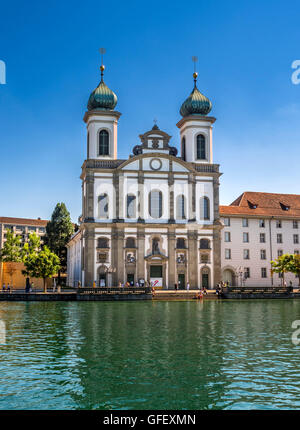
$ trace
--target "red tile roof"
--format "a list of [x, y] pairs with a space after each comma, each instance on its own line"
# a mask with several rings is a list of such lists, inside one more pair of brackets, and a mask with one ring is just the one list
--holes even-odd
[[229, 215], [242, 216], [264, 216], [268, 217], [272, 216], [274, 217], [295, 218], [300, 217], [300, 195], [292, 194], [281, 194], [257, 192], [244, 192], [228, 206], [220, 206], [220, 215], [223, 216]]
[[0, 217], [0, 224], [2, 223], [6, 224], [21, 225], [35, 226], [40, 227], [38, 226], [45, 227], [47, 226], [48, 220], [34, 219], [19, 218], [7, 217]]

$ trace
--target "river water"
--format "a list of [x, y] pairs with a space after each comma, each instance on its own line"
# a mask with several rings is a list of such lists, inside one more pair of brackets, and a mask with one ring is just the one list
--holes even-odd
[[35, 302], [28, 303], [0, 302], [0, 320], [2, 329], [0, 336], [0, 409], [284, 409], [300, 409], [300, 347], [292, 343], [292, 322], [300, 318], [300, 300], [278, 300], [220, 301], [120, 302], [93, 302], [89, 303], [63, 302]]

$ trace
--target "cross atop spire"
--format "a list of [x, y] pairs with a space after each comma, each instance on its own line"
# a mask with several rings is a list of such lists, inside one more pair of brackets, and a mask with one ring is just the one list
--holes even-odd
[[103, 81], [103, 76], [105, 68], [105, 67], [103, 63], [103, 56], [106, 52], [106, 49], [104, 48], [100, 48], [99, 50], [101, 57], [101, 64], [100, 68], [101, 72], [101, 81]]
[[193, 56], [192, 59], [192, 60], [194, 63], [194, 74], [193, 72], [194, 82], [195, 86], [196, 86], [196, 82], [197, 80], [198, 74], [196, 70], [196, 65], [198, 61], [198, 57], [197, 56]]
[[155, 117], [153, 121], [154, 122], [154, 126], [153, 126], [152, 130], [156, 130], [159, 129], [157, 125], [157, 120]]

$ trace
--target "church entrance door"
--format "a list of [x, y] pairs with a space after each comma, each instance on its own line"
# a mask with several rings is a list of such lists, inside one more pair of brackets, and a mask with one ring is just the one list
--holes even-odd
[[185, 274], [178, 274], [178, 288], [181, 289], [185, 289]]
[[202, 288], [204, 288], [208, 289], [209, 287], [209, 274], [207, 273], [202, 273]]
[[134, 274], [127, 274], [127, 282], [129, 282], [130, 286], [134, 286]]
[[163, 284], [163, 274], [162, 276], [163, 271], [163, 267], [160, 265], [151, 265], [150, 268], [150, 280], [151, 286], [156, 287], [162, 288]]

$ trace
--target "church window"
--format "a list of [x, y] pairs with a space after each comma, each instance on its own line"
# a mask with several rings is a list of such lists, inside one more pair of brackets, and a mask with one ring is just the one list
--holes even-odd
[[183, 238], [178, 238], [177, 241], [176, 248], [179, 249], [184, 249], [186, 248], [185, 243], [185, 239]]
[[182, 139], [182, 160], [186, 161], [186, 140], [184, 136]]
[[177, 212], [177, 219], [182, 220], [186, 218], [185, 211], [185, 200], [184, 195], [180, 195], [178, 196], [177, 197], [177, 206], [176, 204]]
[[127, 218], [136, 218], [136, 199], [135, 195], [132, 195], [128, 194], [127, 197]]
[[210, 249], [210, 241], [207, 239], [201, 239], [200, 242], [200, 249]]
[[206, 155], [206, 147], [205, 136], [201, 134], [200, 133], [197, 137], [197, 159], [200, 160], [204, 160], [207, 158]]
[[135, 239], [132, 237], [130, 237], [126, 239], [126, 248], [135, 248]]
[[99, 218], [108, 218], [108, 195], [106, 194], [101, 194], [98, 199], [99, 211]]
[[162, 192], [158, 190], [152, 190], [149, 194], [149, 213], [152, 218], [161, 218], [162, 214]]
[[107, 131], [105, 130], [101, 130], [99, 134], [99, 149], [98, 154], [99, 156], [104, 155], [109, 155], [109, 135]]
[[97, 245], [98, 248], [106, 248], [110, 247], [108, 245], [108, 239], [106, 238], [98, 238]]
[[209, 220], [210, 218], [210, 208], [209, 201], [208, 197], [202, 197], [200, 200], [200, 219], [203, 220]]
[[89, 159], [89, 131], [87, 134], [87, 159]]

